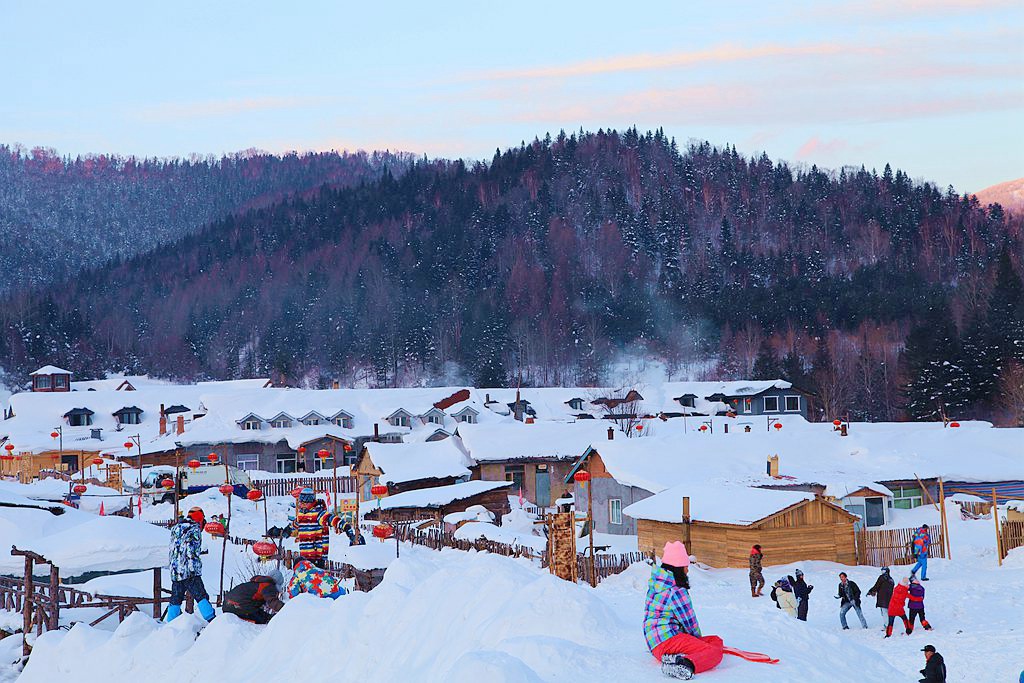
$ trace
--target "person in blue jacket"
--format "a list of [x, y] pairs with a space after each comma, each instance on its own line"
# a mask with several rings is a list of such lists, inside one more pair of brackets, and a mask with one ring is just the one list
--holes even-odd
[[201, 535], [206, 520], [202, 508], [194, 507], [189, 510], [187, 516], [179, 518], [172, 528], [169, 555], [172, 586], [167, 612], [166, 621], [170, 622], [182, 614], [181, 606], [187, 592], [192, 595], [203, 618], [210, 622], [217, 614], [209, 601], [209, 595], [205, 588], [202, 578], [201, 544], [202, 540]]
[[915, 576], [920, 569], [921, 581], [927, 581], [927, 564], [930, 548], [930, 534], [928, 525], [926, 524], [920, 527], [916, 533], [912, 542], [913, 552], [917, 560], [911, 571], [911, 577]]

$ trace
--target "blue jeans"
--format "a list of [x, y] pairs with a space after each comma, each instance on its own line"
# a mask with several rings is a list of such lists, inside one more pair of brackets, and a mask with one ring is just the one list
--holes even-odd
[[840, 617], [841, 624], [844, 629], [848, 628], [846, 617], [847, 612], [851, 609], [855, 610], [858, 617], [863, 628], [868, 628], [864, 615], [863, 615], [861, 607], [851, 602], [842, 603]]
[[919, 569], [921, 572], [921, 579], [924, 580], [927, 574], [927, 562], [928, 556], [926, 553], [922, 553], [918, 556], [918, 560], [912, 569], [911, 574], [916, 575]]

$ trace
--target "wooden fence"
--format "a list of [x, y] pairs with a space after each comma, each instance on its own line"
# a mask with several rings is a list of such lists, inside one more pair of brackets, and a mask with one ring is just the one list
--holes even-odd
[[1005, 559], [1010, 550], [1019, 547], [1024, 546], [1024, 521], [1002, 521], [1000, 525], [1000, 559]]
[[[266, 496], [288, 496], [295, 487], [305, 487], [312, 488], [317, 494], [334, 493], [334, 478], [325, 476], [315, 477], [297, 477], [265, 479], [254, 479], [251, 483], [253, 487], [259, 489]], [[338, 494], [354, 494], [357, 490], [356, 477], [338, 476]]]
[[[903, 528], [901, 529], [861, 529], [855, 533], [858, 564], [876, 566], [893, 566], [914, 564], [917, 560], [913, 550], [913, 540], [918, 528]], [[945, 557], [943, 530], [941, 525], [931, 525], [929, 531], [931, 541], [929, 557]]]
[[631, 553], [607, 555], [603, 554], [595, 554], [594, 562], [595, 566], [596, 581], [591, 582], [591, 565], [588, 557], [582, 554], [577, 555], [578, 573], [580, 581], [593, 585], [613, 575], [621, 573], [634, 563], [641, 562], [653, 563], [654, 558], [651, 553], [641, 552], [631, 552]]

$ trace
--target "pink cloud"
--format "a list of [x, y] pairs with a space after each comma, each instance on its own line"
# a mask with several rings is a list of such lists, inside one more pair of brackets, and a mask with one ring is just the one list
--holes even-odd
[[801, 159], [829, 157], [836, 155], [841, 152], [846, 151], [849, 147], [849, 143], [843, 140], [835, 139], [822, 141], [817, 136], [813, 136], [799, 147], [795, 154], [796, 159]]

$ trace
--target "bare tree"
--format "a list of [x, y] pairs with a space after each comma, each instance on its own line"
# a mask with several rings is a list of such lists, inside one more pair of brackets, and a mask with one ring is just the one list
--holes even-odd
[[1011, 361], [1005, 364], [1000, 376], [1000, 402], [1007, 412], [1013, 426], [1024, 426], [1024, 364], [1019, 361]]

